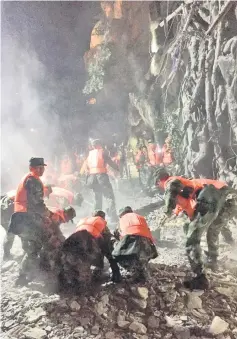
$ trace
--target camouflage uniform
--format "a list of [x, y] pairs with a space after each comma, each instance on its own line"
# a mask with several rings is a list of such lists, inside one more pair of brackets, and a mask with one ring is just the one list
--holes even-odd
[[113, 256], [120, 265], [126, 269], [128, 269], [133, 275], [134, 279], [138, 281], [146, 279], [149, 275], [148, 266], [148, 262], [152, 259], [156, 258], [158, 255], [156, 248], [152, 241], [149, 239], [141, 236], [135, 235], [126, 235], [116, 244], [114, 249], [112, 253]]
[[206, 230], [207, 234], [207, 240], [208, 250], [207, 254], [210, 261], [214, 266], [216, 264], [218, 255], [218, 242], [220, 231], [228, 243], [233, 243], [234, 241], [231, 233], [227, 226], [226, 226], [229, 220], [237, 215], [235, 195], [231, 195], [228, 187], [224, 187], [220, 189], [216, 189], [213, 185], [206, 185], [197, 197], [197, 205], [194, 218], [188, 225], [185, 225], [185, 230], [187, 238], [186, 243], [186, 251], [192, 270], [198, 275], [202, 274], [204, 267], [202, 260], [200, 243], [202, 235]]
[[4, 255], [5, 257], [9, 257], [10, 255], [10, 251], [12, 247], [14, 241], [15, 235], [10, 233], [8, 233], [8, 229], [9, 223], [11, 216], [14, 212], [14, 200], [6, 195], [5, 195], [1, 197], [1, 224], [3, 228], [4, 228], [6, 232], [6, 236], [4, 240]]
[[[116, 222], [118, 220], [116, 210], [115, 199], [113, 189], [107, 173], [103, 173], [101, 174], [90, 174], [87, 179], [87, 186], [91, 188], [93, 190], [95, 197], [95, 210], [101, 210], [102, 208], [102, 199], [103, 195], [104, 197], [107, 201], [108, 207], [107, 212], [110, 217], [112, 220], [112, 222]], [[118, 166], [114, 163], [106, 151], [104, 151], [104, 158], [105, 164], [107, 164], [111, 167], [116, 170], [119, 170]]]
[[91, 269], [91, 265], [95, 267], [94, 277], [98, 278], [104, 267], [104, 256], [108, 259], [111, 267], [113, 276], [112, 279], [116, 280], [120, 276], [119, 269], [111, 254], [112, 250], [112, 243], [111, 238], [112, 236], [107, 226], [103, 232], [101, 238], [94, 238], [91, 234], [84, 230], [75, 233], [65, 240], [61, 247], [57, 261], [57, 271], [60, 283], [62, 288], [78, 287], [87, 288], [91, 284], [93, 276]]
[[42, 182], [31, 175], [26, 181], [24, 185], [27, 193], [27, 212], [17, 212], [12, 215], [9, 227], [9, 232], [15, 234], [19, 235], [22, 241], [24, 251], [26, 252], [22, 260], [20, 267], [20, 276], [22, 276], [34, 269], [37, 262], [38, 256], [41, 249], [44, 243], [48, 241], [49, 231], [47, 223], [49, 221], [47, 218], [48, 215], [52, 214], [47, 208], [44, 203], [44, 192]]

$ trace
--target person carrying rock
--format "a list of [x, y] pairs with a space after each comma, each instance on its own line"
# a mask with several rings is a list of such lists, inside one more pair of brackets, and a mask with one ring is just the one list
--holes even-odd
[[108, 259], [112, 272], [112, 282], [118, 282], [121, 280], [120, 271], [118, 265], [111, 255], [113, 248], [112, 239], [112, 235], [110, 232], [105, 219], [105, 213], [99, 210], [95, 212], [93, 216], [82, 219], [78, 223], [76, 231], [68, 238], [64, 242], [61, 248], [58, 259], [58, 271], [59, 283], [62, 289], [70, 287], [74, 288], [88, 286], [91, 282], [93, 277], [92, 275], [91, 266], [95, 266], [94, 278], [99, 278], [104, 267], [104, 256]]
[[120, 211], [120, 216], [119, 228], [115, 232], [116, 237], [121, 240], [116, 244], [114, 249], [112, 253], [113, 256], [120, 265], [134, 273], [134, 282], [144, 282], [148, 275], [148, 263], [150, 259], [157, 258], [158, 254], [152, 238], [151, 232], [144, 217], [138, 214], [134, 213], [131, 207], [129, 205]]
[[181, 177], [171, 177], [165, 169], [158, 169], [155, 175], [155, 179], [157, 184], [165, 189], [165, 202], [164, 213], [161, 219], [165, 220], [175, 210], [177, 214], [184, 212], [188, 216], [190, 221], [187, 221], [184, 226], [184, 230], [186, 234], [186, 251], [192, 271], [197, 275], [194, 279], [185, 282], [185, 286], [194, 289], [204, 289], [208, 287], [208, 281], [205, 275], [200, 243], [203, 233], [207, 231], [207, 238], [208, 252], [206, 252], [207, 258], [206, 266], [214, 270], [217, 268], [218, 246], [219, 233], [221, 232], [226, 242], [233, 245], [234, 241], [231, 232], [227, 226], [228, 221], [237, 215], [236, 206], [236, 191], [228, 187], [226, 183], [220, 181], [209, 179], [188, 179]]
[[46, 165], [43, 158], [30, 158], [29, 165], [30, 172], [22, 178], [17, 190], [14, 202], [14, 212], [10, 220], [8, 232], [17, 235], [21, 238], [25, 254], [21, 262], [19, 276], [15, 284], [27, 284], [29, 278], [38, 262], [38, 257], [44, 243], [47, 242], [51, 234], [50, 226], [54, 217], [59, 218], [45, 206], [44, 199], [44, 189], [42, 181], [40, 179], [44, 172]]
[[103, 195], [106, 199], [108, 204], [108, 209], [107, 211], [112, 223], [114, 223], [118, 221], [116, 210], [114, 193], [107, 172], [107, 165], [108, 165], [115, 170], [119, 171], [118, 165], [114, 163], [110, 157], [107, 151], [103, 149], [100, 140], [97, 139], [92, 141], [92, 150], [90, 150], [89, 154], [86, 161], [86, 165], [88, 174], [87, 182], [87, 186], [93, 190], [95, 197], [95, 210], [102, 210], [102, 199]]

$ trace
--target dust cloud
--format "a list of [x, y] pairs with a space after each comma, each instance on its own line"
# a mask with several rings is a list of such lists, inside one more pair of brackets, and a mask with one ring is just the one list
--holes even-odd
[[52, 146], [59, 139], [58, 124], [56, 116], [53, 112], [54, 103], [56, 99], [51, 93], [44, 90], [43, 86], [46, 76], [46, 71], [43, 64], [39, 61], [36, 53], [25, 46], [20, 45], [13, 37], [6, 36], [2, 36], [2, 50], [3, 54], [2, 63], [2, 103], [1, 110], [2, 114], [1, 129], [1, 141], [2, 191], [14, 189], [22, 175], [27, 172], [29, 159], [33, 156], [38, 156], [43, 157], [49, 160], [52, 156], [54, 150]]

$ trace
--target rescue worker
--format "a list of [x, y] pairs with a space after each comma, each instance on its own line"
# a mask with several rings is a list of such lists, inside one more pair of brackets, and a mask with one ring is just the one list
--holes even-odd
[[108, 204], [108, 208], [107, 212], [110, 218], [112, 223], [117, 222], [117, 217], [116, 210], [114, 193], [107, 173], [107, 164], [115, 170], [119, 171], [118, 167], [112, 160], [109, 155], [102, 147], [100, 140], [96, 139], [97, 140], [92, 141], [92, 145], [93, 149], [90, 151], [86, 161], [87, 170], [88, 174], [87, 182], [87, 186], [93, 190], [95, 197], [95, 210], [102, 210], [102, 197], [104, 196], [106, 199]]
[[51, 219], [51, 223], [47, 233], [48, 237], [47, 241], [44, 241], [41, 250], [39, 254], [40, 260], [40, 267], [44, 269], [44, 270], [48, 270], [55, 271], [56, 267], [56, 263], [59, 251], [61, 246], [65, 239], [64, 235], [60, 229], [60, 225], [63, 223], [71, 222], [76, 215], [76, 213], [73, 207], [70, 206], [61, 210], [56, 210]]
[[61, 248], [60, 255], [58, 262], [59, 272], [58, 270], [59, 283], [61, 284], [61, 288], [66, 288], [83, 286], [84, 287], [90, 285], [92, 278], [91, 265], [95, 266], [96, 269], [94, 273], [94, 277], [98, 278], [100, 275], [104, 267], [104, 256], [108, 259], [112, 272], [112, 282], [119, 282], [121, 279], [119, 268], [112, 256], [112, 235], [107, 227], [107, 223], [105, 220], [105, 213], [102, 211], [96, 211], [92, 217], [88, 217], [83, 219], [78, 223], [76, 231], [68, 238], [64, 242]]
[[51, 207], [57, 208], [61, 208], [65, 207], [69, 205], [74, 205], [78, 207], [80, 207], [83, 201], [83, 196], [79, 193], [74, 194], [74, 193], [70, 191], [63, 188], [52, 185], [44, 185], [44, 194], [47, 199], [46, 204]]
[[14, 234], [8, 233], [8, 227], [11, 216], [14, 212], [14, 202], [16, 191], [14, 190], [9, 192], [2, 196], [1, 197], [1, 202], [0, 200], [1, 208], [1, 224], [3, 228], [4, 228], [6, 232], [6, 236], [4, 240], [4, 243], [3, 247], [4, 253], [3, 260], [6, 260], [11, 258], [11, 254], [10, 252], [13, 245], [14, 239], [15, 238]]
[[165, 166], [170, 166], [173, 162], [173, 158], [171, 144], [171, 138], [169, 135], [165, 140], [165, 142], [162, 148], [162, 162], [164, 165]]
[[43, 185], [40, 179], [44, 172], [46, 165], [43, 158], [30, 158], [29, 165], [30, 172], [22, 178], [17, 190], [14, 202], [14, 212], [11, 218], [8, 232], [18, 235], [21, 238], [25, 254], [21, 262], [19, 276], [16, 283], [19, 284], [27, 284], [29, 278], [29, 274], [32, 268], [34, 268], [37, 263], [39, 253], [43, 245], [43, 243], [47, 241], [50, 233], [49, 227], [52, 222], [50, 218], [54, 218], [54, 214], [45, 206], [44, 199], [44, 190]]
[[112, 254], [113, 256], [120, 265], [134, 273], [134, 282], [144, 282], [148, 276], [148, 264], [149, 260], [157, 257], [158, 255], [155, 245], [154, 245], [151, 232], [144, 217], [138, 214], [134, 213], [131, 207], [127, 205], [121, 212], [119, 216], [120, 217], [119, 226], [115, 233], [116, 237], [121, 240], [116, 244]]
[[148, 141], [147, 152], [148, 156], [149, 174], [147, 184], [148, 187], [151, 188], [153, 179], [154, 172], [157, 167], [158, 166], [162, 165], [162, 149], [158, 146], [160, 145], [155, 144], [152, 139], [149, 139]]
[[194, 279], [185, 282], [185, 286], [193, 289], [197, 288], [204, 289], [208, 287], [208, 281], [204, 273], [204, 265], [202, 260], [200, 243], [203, 233], [207, 231], [207, 243], [208, 247], [207, 258], [207, 266], [214, 270], [217, 268], [218, 246], [218, 239], [221, 232], [226, 242], [230, 244], [235, 243], [227, 224], [228, 220], [236, 216], [236, 193], [223, 182], [209, 179], [188, 179], [181, 177], [170, 177], [165, 169], [161, 169], [157, 171], [156, 178], [160, 185], [165, 188], [165, 202], [164, 217], [169, 216], [174, 208], [178, 205], [188, 216], [190, 220], [184, 226], [184, 230], [186, 234], [186, 252], [192, 269], [197, 275]]

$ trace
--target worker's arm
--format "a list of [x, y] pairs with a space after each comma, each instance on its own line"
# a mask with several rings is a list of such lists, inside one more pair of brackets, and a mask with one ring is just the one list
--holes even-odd
[[112, 160], [107, 151], [104, 151], [104, 160], [106, 164], [107, 164], [112, 168], [117, 171], [119, 171], [119, 169], [118, 165], [114, 162]]
[[34, 177], [30, 177], [26, 180], [25, 184], [25, 188], [27, 192], [28, 210], [37, 213], [49, 217], [52, 213], [46, 206], [44, 202], [44, 192], [42, 183]]
[[164, 199], [165, 200], [165, 204], [164, 213], [168, 215], [169, 216], [171, 215], [173, 210], [176, 206], [176, 198], [178, 194], [182, 191], [183, 187], [182, 183], [177, 179], [176, 179], [169, 181], [167, 186], [168, 187], [166, 187]]

